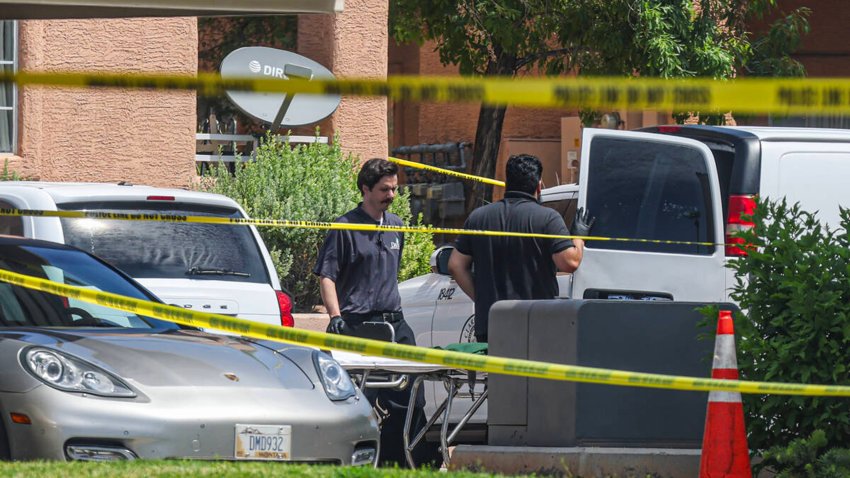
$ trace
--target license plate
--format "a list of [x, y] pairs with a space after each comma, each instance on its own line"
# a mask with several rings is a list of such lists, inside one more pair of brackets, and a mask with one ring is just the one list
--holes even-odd
[[246, 425], [236, 424], [235, 429], [235, 458], [249, 460], [291, 460], [291, 425]]

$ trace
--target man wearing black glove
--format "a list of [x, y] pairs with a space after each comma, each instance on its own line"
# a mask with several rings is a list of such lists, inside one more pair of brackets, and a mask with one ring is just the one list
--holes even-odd
[[345, 323], [340, 315], [335, 315], [329, 319], [329, 323], [326, 329], [326, 333], [341, 334], [345, 334], [346, 330]]
[[[375, 339], [390, 340], [389, 327], [379, 327], [385, 324], [392, 326], [395, 342], [415, 346], [415, 335], [404, 319], [398, 289], [398, 273], [404, 245], [404, 237], [402, 232], [379, 231], [330, 230], [319, 252], [318, 259], [313, 271], [319, 277], [321, 296], [330, 319], [326, 332]], [[402, 219], [387, 211], [396, 196], [398, 187], [398, 166], [384, 159], [374, 158], [364, 162], [356, 180], [364, 201], [335, 222], [392, 226], [403, 226]], [[410, 395], [409, 387], [401, 391], [367, 389], [366, 394], [371, 404], [382, 414], [380, 455], [382, 463], [405, 463], [401, 432]], [[424, 406], [424, 393], [415, 399], [414, 434], [425, 422], [422, 410]], [[414, 458], [420, 457], [421, 446], [414, 450]]]
[[[449, 269], [454, 279], [462, 289], [475, 302], [475, 334], [477, 342], [486, 342], [488, 338], [488, 319], [491, 305], [500, 300], [523, 299], [551, 299], [558, 296], [557, 271], [572, 273], [579, 267], [583, 257], [584, 241], [581, 237], [553, 239], [473, 235], [459, 235], [449, 262]], [[464, 225], [464, 229], [546, 234], [564, 236], [588, 236], [595, 219], [580, 208], [575, 217], [571, 232], [567, 228], [563, 217], [556, 211], [539, 204], [539, 197], [542, 186], [542, 165], [537, 157], [522, 154], [510, 157], [507, 161], [505, 195], [504, 199], [481, 207], [472, 212]]]
[[586, 237], [590, 235], [590, 231], [596, 219], [595, 217], [591, 217], [587, 211], [582, 208], [578, 208], [574, 217], [572, 225], [570, 229], [571, 233], [576, 236]]

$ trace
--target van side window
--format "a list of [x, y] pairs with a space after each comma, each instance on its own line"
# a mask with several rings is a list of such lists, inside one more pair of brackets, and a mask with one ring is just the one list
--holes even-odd
[[559, 213], [564, 219], [567, 226], [570, 227], [573, 221], [577, 207], [577, 198], [565, 199], [554, 201], [541, 202], [542, 205], [553, 209]]
[[[0, 234], [4, 235], [23, 236], [23, 218], [19, 216], [0, 216]], [[16, 207], [5, 201], [0, 200], [0, 208], [7, 209], [16, 209]]]
[[[587, 200], [588, 210], [598, 218], [592, 232], [594, 236], [641, 239], [664, 241], [714, 242], [713, 208], [706, 164], [700, 151], [689, 147], [664, 143], [599, 137], [593, 140], [588, 173]], [[714, 246], [691, 244], [673, 244], [632, 241], [588, 241], [588, 247], [602, 249], [708, 255], [714, 253]]]

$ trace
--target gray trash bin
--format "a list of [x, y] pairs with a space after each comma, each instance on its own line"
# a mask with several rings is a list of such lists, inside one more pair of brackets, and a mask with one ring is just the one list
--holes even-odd
[[[501, 301], [492, 306], [489, 322], [489, 355], [649, 373], [710, 377], [713, 348], [713, 328], [696, 326], [704, 318], [696, 309], [706, 304], [699, 303], [594, 300], [547, 300], [543, 301]], [[542, 380], [491, 374], [489, 378], [488, 444], [505, 446], [593, 446], [679, 448], [700, 448], [707, 404], [707, 393]], [[732, 304], [716, 304], [725, 309], [736, 309]], [[698, 340], [699, 334], [709, 334], [709, 339]]]

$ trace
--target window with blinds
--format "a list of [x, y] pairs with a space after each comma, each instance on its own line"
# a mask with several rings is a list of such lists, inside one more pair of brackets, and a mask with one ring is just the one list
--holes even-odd
[[[17, 99], [17, 90], [16, 85], [8, 83], [0, 83], [0, 153], [16, 153]], [[0, 71], [11, 72], [17, 69], [17, 57], [18, 47], [17, 24], [15, 20], [0, 21]]]

